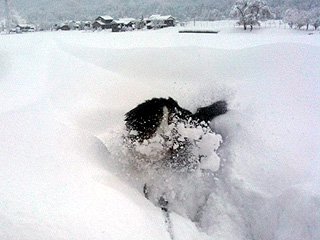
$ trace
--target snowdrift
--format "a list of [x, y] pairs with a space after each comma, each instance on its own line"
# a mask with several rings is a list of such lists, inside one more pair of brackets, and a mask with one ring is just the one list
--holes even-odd
[[222, 137], [223, 142], [218, 150], [219, 168], [205, 181], [196, 174], [185, 177], [163, 175], [168, 183], [162, 185], [159, 179], [154, 181], [159, 190], [173, 190], [170, 200], [173, 206], [171, 216], [173, 236], [178, 239], [320, 239], [319, 214], [320, 201], [319, 184], [319, 169], [320, 123], [319, 116], [319, 34], [308, 35], [303, 32], [280, 29], [257, 29], [250, 33], [224, 27], [217, 35], [184, 35], [173, 29], [143, 32], [110, 33], [62, 32], [1, 36], [0, 59], [0, 239], [170, 239], [163, 212], [142, 195], [143, 177], [157, 177], [156, 173], [147, 175], [135, 172], [118, 156], [123, 130], [123, 114], [143, 101], [153, 97], [174, 97], [182, 107], [193, 110], [221, 99], [228, 100], [230, 108], [228, 113], [217, 118], [210, 125]]

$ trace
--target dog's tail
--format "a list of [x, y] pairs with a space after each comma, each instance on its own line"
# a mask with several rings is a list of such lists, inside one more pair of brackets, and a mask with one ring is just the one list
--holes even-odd
[[194, 119], [198, 119], [199, 121], [203, 121], [207, 122], [212, 120], [214, 118], [227, 112], [228, 111], [227, 106], [227, 102], [225, 101], [220, 101], [213, 103], [213, 104], [206, 107], [198, 108], [196, 112], [193, 116]]

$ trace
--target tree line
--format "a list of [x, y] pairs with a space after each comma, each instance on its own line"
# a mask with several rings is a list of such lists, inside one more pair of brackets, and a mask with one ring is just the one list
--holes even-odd
[[[259, 0], [237, 0], [231, 9], [230, 16], [231, 17], [238, 20], [238, 24], [243, 26], [245, 31], [249, 25], [252, 31], [254, 25], [260, 25], [260, 21], [266, 20], [268, 19], [277, 18], [276, 13], [273, 13], [271, 9], [266, 2]], [[317, 2], [306, 4], [307, 1], [295, 0], [290, 8], [285, 11], [282, 17], [283, 21], [289, 25], [292, 29], [294, 27], [300, 29], [305, 26], [308, 31], [309, 25], [313, 26], [315, 30], [319, 27], [320, 21], [320, 10]]]

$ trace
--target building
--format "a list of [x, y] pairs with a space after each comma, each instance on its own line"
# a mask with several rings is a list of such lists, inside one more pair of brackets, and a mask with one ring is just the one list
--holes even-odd
[[31, 24], [19, 24], [16, 26], [16, 30], [17, 29], [22, 32], [34, 32], [35, 30], [35, 26]]
[[111, 16], [105, 15], [107, 16], [101, 16], [97, 17], [93, 23], [92, 22], [92, 27], [95, 29], [109, 29], [114, 28], [117, 24], [113, 19]]
[[115, 32], [124, 31], [133, 30], [135, 28], [136, 20], [133, 18], [122, 18], [118, 20], [115, 20], [116, 25], [113, 26], [112, 31]]
[[170, 15], [163, 16], [159, 15], [153, 15], [146, 19], [146, 24], [148, 29], [154, 29], [167, 27], [171, 27], [176, 25], [176, 21], [175, 18]]
[[91, 23], [88, 21], [79, 21], [69, 20], [59, 24], [55, 24], [53, 28], [56, 30], [61, 30], [65, 31], [72, 30], [86, 30], [91, 28]]

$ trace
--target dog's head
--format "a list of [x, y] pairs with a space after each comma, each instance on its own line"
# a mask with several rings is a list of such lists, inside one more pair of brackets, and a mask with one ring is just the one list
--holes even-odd
[[145, 101], [144, 103], [140, 104], [135, 108], [128, 112], [125, 116], [126, 127], [128, 131], [133, 139], [132, 140], [140, 141], [141, 142], [146, 139], [150, 139], [157, 131], [162, 123], [170, 125], [174, 119], [181, 119], [186, 120], [192, 116], [192, 113], [189, 111], [180, 107], [176, 101], [169, 97], [168, 99], [162, 98], [154, 98], [150, 100]]

